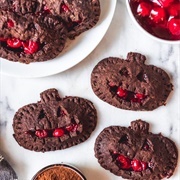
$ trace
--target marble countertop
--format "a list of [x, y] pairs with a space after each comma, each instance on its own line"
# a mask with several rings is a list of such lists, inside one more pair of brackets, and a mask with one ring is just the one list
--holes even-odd
[[[14, 168], [17, 173], [20, 180], [30, 180], [37, 171], [47, 165], [64, 162], [75, 166], [81, 170], [88, 180], [116, 180], [121, 178], [114, 175], [100, 167], [97, 160], [94, 156], [94, 143], [97, 136], [106, 126], [114, 125], [129, 126], [132, 120], [141, 119], [149, 122], [153, 133], [161, 133], [173, 140], [176, 144], [180, 153], [180, 150], [180, 76], [180, 49], [179, 45], [173, 45], [161, 43], [151, 39], [141, 32], [133, 23], [128, 14], [124, 0], [118, 0], [114, 16], [111, 24], [103, 39], [93, 52], [81, 62], [70, 69], [58, 74], [52, 76], [41, 78], [17, 78], [1, 75], [0, 80], [0, 151]], [[12, 120], [15, 113], [19, 108], [27, 104], [39, 101], [39, 93], [49, 88], [57, 88], [62, 97], [68, 95], [79, 96], [91, 100], [96, 108], [98, 113], [98, 123], [95, 130], [87, 141], [71, 148], [59, 151], [43, 153], [31, 152], [19, 146], [13, 137]], [[150, 112], [137, 112], [118, 109], [102, 101], [96, 97], [91, 88], [90, 81], [90, 77], [93, 67], [103, 58], [111, 56], [126, 58], [127, 53], [131, 51], [134, 52], [139, 52], [146, 55], [148, 64], [152, 64], [165, 70], [170, 75], [174, 89], [167, 101], [167, 105]], [[180, 168], [176, 168], [174, 175], [169, 179], [176, 180], [180, 180]], [[177, 165], [180, 166], [180, 158]]]

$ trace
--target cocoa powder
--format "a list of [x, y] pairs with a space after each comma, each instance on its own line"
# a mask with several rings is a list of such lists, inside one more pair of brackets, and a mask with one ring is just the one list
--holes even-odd
[[83, 178], [77, 173], [73, 170], [67, 167], [63, 166], [56, 166], [52, 167], [48, 169], [41, 172], [35, 179], [36, 180], [83, 180]]

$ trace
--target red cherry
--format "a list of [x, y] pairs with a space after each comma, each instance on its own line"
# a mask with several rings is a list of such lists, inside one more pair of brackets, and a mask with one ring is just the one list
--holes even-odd
[[120, 164], [120, 168], [125, 169], [130, 169], [131, 167], [131, 160], [128, 158], [122, 155], [119, 155], [117, 159]]
[[132, 168], [134, 171], [138, 171], [139, 172], [144, 170], [147, 169], [148, 165], [148, 163], [141, 161], [140, 161], [136, 159], [135, 159], [131, 161]]
[[69, 11], [68, 5], [67, 7], [65, 4], [61, 4], [63, 5], [61, 7], [62, 11], [67, 12]]
[[164, 21], [166, 18], [166, 14], [164, 9], [159, 7], [155, 7], [151, 10], [150, 17], [153, 22], [158, 23]]
[[174, 0], [158, 0], [160, 4], [164, 7], [168, 7], [170, 4], [174, 2]]
[[169, 20], [171, 21], [168, 22], [168, 26], [169, 30], [173, 35], [180, 36], [180, 19], [177, 19], [173, 18]]
[[22, 45], [22, 41], [16, 38], [10, 38], [12, 39], [7, 39], [7, 44], [9, 47], [16, 48], [20, 48]]
[[44, 138], [48, 136], [48, 134], [47, 130], [36, 130], [35, 135], [39, 137], [40, 138]]
[[126, 98], [128, 94], [127, 90], [125, 90], [119, 87], [117, 90], [117, 95], [122, 98]]
[[74, 132], [77, 131], [78, 125], [76, 124], [71, 124], [73, 125], [66, 126], [66, 128], [65, 129], [70, 132]]
[[171, 17], [172, 16], [176, 17], [177, 15], [177, 17], [180, 16], [180, 3], [176, 3], [172, 4], [169, 8], [168, 11]]
[[62, 128], [58, 128], [53, 131], [53, 136], [56, 137], [60, 137], [64, 135], [64, 130]]
[[142, 161], [141, 163], [142, 169], [142, 170], [146, 170], [148, 166], [148, 163]]
[[145, 95], [144, 94], [136, 93], [135, 96], [136, 98], [141, 100], [145, 98]]
[[142, 4], [141, 2], [137, 8], [137, 12], [140, 16], [145, 17], [145, 16], [149, 16], [150, 13], [152, 8], [151, 4], [147, 2], [142, 2]]
[[142, 166], [141, 161], [135, 159], [131, 161], [131, 164], [134, 171], [142, 171], [143, 170]]
[[7, 22], [8, 29], [9, 28], [15, 27], [14, 26], [14, 22], [13, 21], [9, 19]]
[[31, 41], [23, 42], [24, 52], [27, 54], [32, 54], [38, 51], [39, 47], [39, 43], [35, 42], [30, 40]]

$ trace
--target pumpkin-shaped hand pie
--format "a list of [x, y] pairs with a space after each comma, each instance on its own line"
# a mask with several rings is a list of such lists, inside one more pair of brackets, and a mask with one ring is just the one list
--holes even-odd
[[19, 109], [16, 113], [13, 120], [14, 137], [20, 146], [22, 146], [27, 149], [35, 151], [39, 151], [43, 152], [64, 149], [78, 144], [88, 139], [90, 135], [95, 128], [97, 121], [97, 115], [96, 110], [91, 102], [85, 99], [78, 97], [73, 97], [71, 96], [63, 98], [60, 97], [56, 89], [49, 89], [41, 93], [41, 99], [39, 102], [27, 105]]
[[118, 126], [111, 126], [104, 129], [99, 135], [96, 140], [94, 149], [95, 151], [95, 156], [102, 167], [116, 175], [121, 176], [126, 179], [143, 180], [158, 180], [164, 178], [168, 178], [173, 175], [173, 173], [177, 165], [178, 153], [176, 146], [173, 141], [165, 137], [161, 134], [152, 134], [149, 130], [149, 124], [141, 120], [137, 120], [132, 122], [129, 128]]
[[147, 111], [152, 110], [162, 105], [165, 105], [167, 99], [169, 95], [172, 90], [172, 85], [169, 77], [165, 71], [155, 66], [151, 65], [145, 65], [146, 57], [138, 53], [129, 53], [126, 60], [118, 58], [111, 57], [104, 59], [97, 64], [93, 70], [91, 76], [91, 82], [92, 88], [94, 92], [99, 98], [108, 103], [114, 106], [122, 109], [131, 110], [145, 110]]
[[26, 63], [36, 62], [49, 60], [54, 58], [60, 54], [64, 48], [66, 42], [67, 36], [67, 31], [62, 20], [59, 17], [53, 16], [50, 14], [42, 14], [38, 16], [31, 14], [27, 14], [23, 16], [15, 13], [11, 11], [0, 10], [0, 57], [7, 59], [11, 61]]

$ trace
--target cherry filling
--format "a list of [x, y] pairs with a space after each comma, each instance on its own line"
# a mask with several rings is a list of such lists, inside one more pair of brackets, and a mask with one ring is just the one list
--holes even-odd
[[28, 134], [32, 136], [36, 136], [40, 138], [53, 137], [61, 137], [66, 134], [69, 134], [71, 132], [77, 132], [77, 130], [79, 126], [78, 124], [71, 124], [69, 125], [64, 127], [53, 129], [40, 129], [33, 131], [34, 130], [25, 131], [25, 134]]
[[131, 159], [123, 155], [119, 154], [115, 152], [113, 154], [113, 160], [114, 158], [116, 162], [119, 167], [124, 170], [133, 171], [140, 172], [146, 170], [147, 168], [151, 168], [147, 165], [149, 164], [146, 162], [135, 159]]
[[37, 42], [35, 42], [31, 40], [27, 41], [23, 41], [17, 38], [6, 38], [0, 37], [0, 43], [3, 43], [1, 44], [5, 46], [5, 47], [10, 49], [10, 50], [23, 52], [27, 54], [32, 54], [37, 52], [40, 48], [40, 44]]
[[111, 86], [110, 84], [111, 91], [116, 93], [118, 96], [120, 98], [126, 101], [138, 103], [142, 103], [147, 96], [144, 94], [139, 93], [135, 93], [131, 91], [129, 91], [120, 87], [115, 86]]
[[7, 22], [7, 27], [10, 28], [14, 27], [14, 22], [13, 21], [9, 19]]
[[60, 9], [61, 14], [62, 13], [65, 12], [65, 13], [70, 11], [68, 7], [68, 6], [63, 3], [62, 2]]

